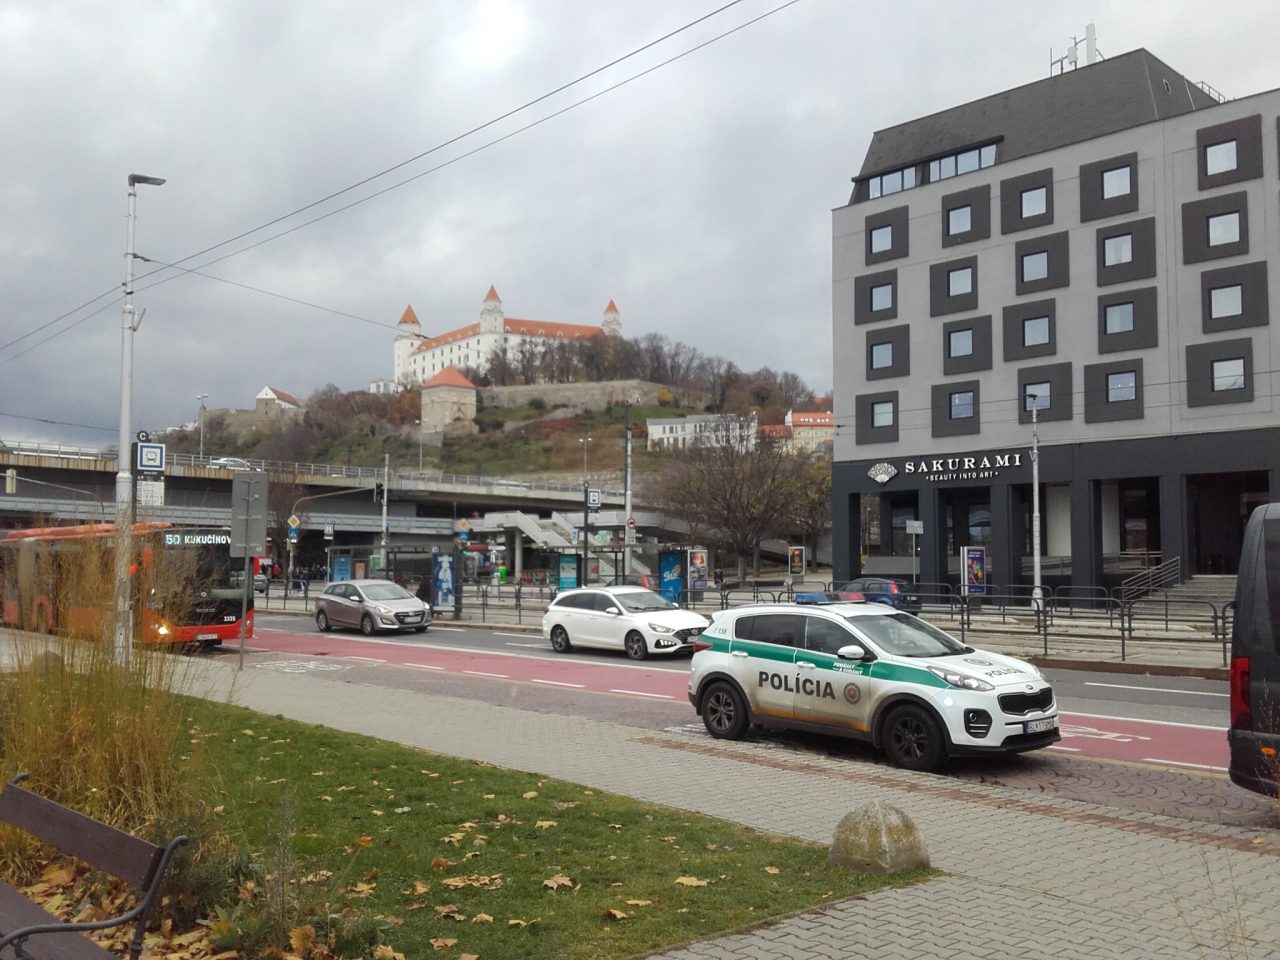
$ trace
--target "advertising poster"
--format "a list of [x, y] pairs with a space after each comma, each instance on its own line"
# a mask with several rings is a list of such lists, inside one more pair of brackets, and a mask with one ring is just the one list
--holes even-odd
[[441, 552], [433, 557], [432, 588], [432, 610], [452, 609], [455, 604], [457, 585], [457, 564], [453, 554]]
[[681, 600], [684, 589], [685, 559], [685, 552], [681, 550], [663, 551], [659, 553], [659, 593], [671, 602], [678, 604]]
[[561, 554], [559, 558], [558, 575], [558, 589], [563, 590], [578, 587], [578, 571], [579, 557], [575, 554]]
[[806, 549], [802, 546], [794, 546], [789, 548], [789, 560], [788, 569], [791, 576], [804, 576], [806, 572]]
[[963, 548], [962, 553], [963, 585], [965, 595], [980, 595], [986, 593], [988, 584], [986, 549], [982, 547], [971, 547]]
[[688, 555], [689, 559], [688, 566], [689, 589], [695, 590], [707, 589], [709, 580], [708, 559], [708, 551], [704, 548], [691, 548]]

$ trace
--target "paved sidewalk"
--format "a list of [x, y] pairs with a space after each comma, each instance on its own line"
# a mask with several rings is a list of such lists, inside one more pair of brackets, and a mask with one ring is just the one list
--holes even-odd
[[1099, 958], [1280, 958], [1280, 833], [1218, 826], [1029, 795], [999, 787], [785, 751], [764, 744], [716, 742], [697, 731], [658, 732], [574, 717], [528, 712], [473, 701], [399, 691], [391, 698], [380, 687], [249, 666], [239, 675], [225, 661], [195, 660], [197, 692], [274, 714], [379, 737], [432, 751], [539, 773], [649, 801], [716, 815], [763, 830], [826, 843], [843, 813], [863, 802], [880, 798], [900, 806], [917, 822], [943, 878], [828, 906], [754, 931], [697, 943], [661, 955], [672, 960], [730, 960], [945, 957], [949, 960], [1023, 960], [1028, 957]]

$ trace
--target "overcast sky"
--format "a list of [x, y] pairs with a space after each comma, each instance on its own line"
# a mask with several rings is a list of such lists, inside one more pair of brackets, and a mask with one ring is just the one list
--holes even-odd
[[[217, 280], [168, 271], [136, 284], [136, 306], [148, 310], [136, 338], [134, 430], [193, 420], [200, 392], [210, 407], [247, 407], [266, 383], [304, 397], [326, 382], [354, 390], [390, 373], [394, 324], [411, 303], [429, 335], [476, 321], [487, 287], [496, 285], [508, 316], [595, 324], [612, 297], [629, 338], [655, 331], [750, 368], [795, 370], [818, 393], [831, 388], [830, 210], [843, 204], [874, 130], [1048, 76], [1049, 62], [1093, 18], [1104, 56], [1145, 47], [1190, 78], [1239, 97], [1280, 86], [1273, 47], [1280, 34], [1280, 2], [1232, 2], [1211, 18], [1202, 2], [1075, 3], [803, 0], [471, 157], [457, 158], [779, 7], [785, 0], [745, 1], [529, 109], [343, 196], [186, 264], [193, 268], [420, 173], [411, 183], [206, 268]], [[119, 420], [120, 331], [127, 174], [166, 177], [166, 186], [139, 187], [136, 250], [154, 261], [174, 262], [303, 207], [454, 138], [715, 10], [726, 0], [469, 0], [404, 2], [0, 0], [0, 291], [0, 438], [113, 444]], [[105, 429], [76, 429], [19, 417], [64, 421]]]

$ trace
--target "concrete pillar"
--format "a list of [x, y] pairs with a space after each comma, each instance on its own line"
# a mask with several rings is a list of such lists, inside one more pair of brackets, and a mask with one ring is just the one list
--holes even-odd
[[946, 569], [943, 553], [945, 539], [940, 506], [940, 493], [936, 487], [926, 486], [917, 491], [918, 517], [923, 523], [923, 534], [919, 537], [920, 557], [920, 567], [919, 582], [926, 584], [934, 584], [943, 582]]
[[1194, 569], [1193, 545], [1190, 540], [1188, 489], [1186, 477], [1180, 474], [1166, 474], [1159, 477], [1159, 496], [1161, 563], [1177, 557], [1181, 559], [1181, 577], [1187, 578]]
[[995, 568], [989, 571], [989, 582], [1003, 588], [1000, 592], [1011, 592], [1007, 589], [1018, 583], [1021, 576], [1019, 552], [1014, 548], [1018, 526], [1014, 520], [1012, 487], [1006, 483], [995, 483], [989, 488], [991, 523], [991, 539], [988, 562]]
[[860, 544], [861, 540], [861, 516], [859, 506], [859, 495], [840, 485], [841, 478], [837, 470], [833, 485], [832, 510], [832, 581], [839, 582], [855, 578], [861, 574]]
[[1071, 516], [1072, 585], [1079, 587], [1101, 587], [1102, 560], [1101, 549], [1101, 496], [1100, 483], [1092, 479], [1076, 479], [1070, 483]]

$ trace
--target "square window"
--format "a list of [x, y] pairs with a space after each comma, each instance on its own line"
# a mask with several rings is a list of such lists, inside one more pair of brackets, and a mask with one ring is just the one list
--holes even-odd
[[892, 247], [892, 225], [885, 225], [871, 230], [870, 235], [870, 248], [872, 253], [880, 253], [889, 251]]
[[902, 171], [898, 170], [881, 176], [881, 194], [886, 195], [898, 192], [903, 189], [902, 178]]
[[969, 232], [972, 227], [972, 211], [969, 205], [949, 209], [947, 214], [948, 218], [947, 232], [949, 236], [953, 236]]
[[948, 271], [948, 295], [953, 297], [972, 293], [972, 267], [964, 267]]
[[1105, 333], [1109, 335], [1132, 332], [1134, 328], [1134, 305], [1131, 301], [1122, 303], [1110, 304], [1105, 307]]
[[1240, 316], [1243, 312], [1242, 305], [1242, 286], [1237, 284], [1223, 287], [1214, 288], [1210, 289], [1210, 318], [1217, 319]]
[[1205, 148], [1205, 174], [1211, 176], [1217, 174], [1233, 171], [1237, 169], [1237, 145], [1235, 140], [1232, 140], [1210, 145]]
[[1208, 243], [1210, 247], [1234, 243], [1240, 241], [1240, 213], [1234, 212], [1208, 217]]
[[948, 355], [952, 358], [973, 356], [973, 329], [967, 328], [950, 331], [948, 338]]
[[1026, 218], [1042, 215], [1047, 212], [1047, 187], [1037, 187], [1021, 192], [1021, 217]]
[[1131, 172], [1128, 166], [1102, 171], [1102, 197], [1106, 199], [1129, 195], [1131, 191]]
[[894, 403], [890, 401], [877, 402], [872, 404], [872, 427], [889, 427], [893, 426], [894, 420]]
[[996, 144], [990, 144], [980, 148], [980, 165], [984, 168], [991, 166], [995, 163], [996, 157]]
[[952, 420], [973, 418], [974, 414], [974, 391], [961, 391], [950, 394], [949, 399], [949, 415]]
[[1049, 344], [1049, 318], [1045, 316], [1028, 318], [1023, 321], [1023, 345], [1027, 347]]
[[1243, 358], [1231, 358], [1227, 359], [1217, 360], [1212, 363], [1212, 388], [1214, 392], [1245, 389], [1245, 367]]
[[1112, 266], [1133, 262], [1133, 234], [1123, 234], [1118, 236], [1108, 237], [1104, 241], [1104, 266]]
[[1124, 371], [1107, 374], [1107, 402], [1119, 402], [1132, 401], [1136, 399], [1136, 371]]
[[1051, 401], [1051, 384], [1047, 382], [1025, 384], [1023, 394], [1024, 410], [1028, 412], [1049, 409]]
[[871, 369], [884, 369], [892, 367], [893, 363], [893, 346], [892, 342], [882, 342], [871, 345]]
[[1045, 250], [1024, 255], [1022, 259], [1021, 278], [1023, 283], [1045, 279], [1048, 275], [1048, 254]]
[[980, 163], [980, 155], [978, 150], [974, 149], [958, 154], [956, 158], [956, 165], [957, 173], [962, 174], [970, 172], [979, 169]]
[[870, 291], [870, 309], [873, 311], [880, 311], [892, 308], [893, 304], [893, 296], [894, 290], [892, 284], [885, 284], [872, 287]]

